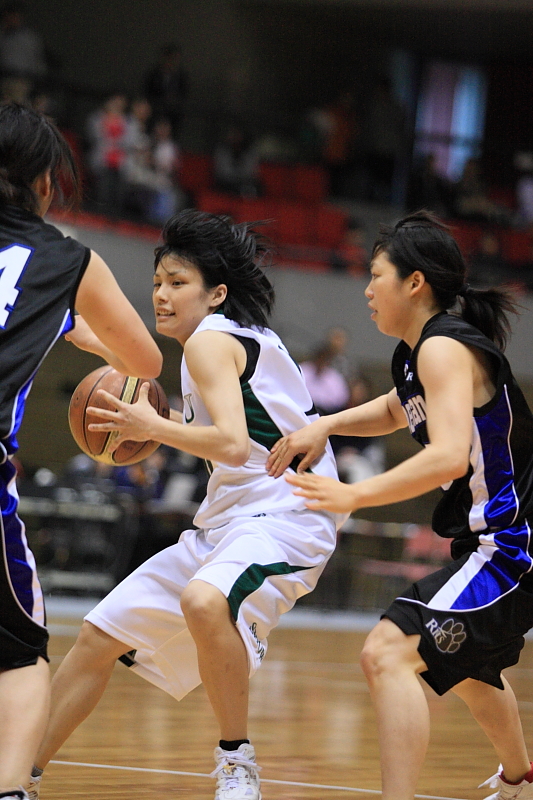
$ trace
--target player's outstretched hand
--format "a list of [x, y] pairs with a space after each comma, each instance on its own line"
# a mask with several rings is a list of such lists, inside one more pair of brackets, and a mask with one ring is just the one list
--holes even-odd
[[269, 475], [275, 478], [280, 477], [293, 461], [295, 457], [303, 455], [298, 467], [298, 473], [302, 473], [324, 452], [327, 442], [328, 436], [323, 427], [320, 419], [309, 425], [286, 436], [279, 439], [272, 448], [266, 463], [266, 467]]
[[348, 513], [357, 509], [357, 503], [354, 485], [342, 483], [332, 478], [310, 474], [300, 474], [286, 473], [285, 480], [297, 488], [293, 494], [309, 499], [305, 506], [314, 510], [325, 510], [340, 513]]
[[118, 432], [118, 436], [109, 447], [109, 453], [114, 452], [123, 441], [144, 441], [157, 438], [153, 435], [152, 429], [153, 423], [161, 419], [148, 400], [148, 396], [150, 388], [150, 383], [146, 382], [141, 385], [137, 402], [132, 404], [123, 402], [108, 392], [102, 389], [98, 390], [98, 394], [116, 410], [110, 410], [91, 406], [87, 407], [87, 413], [106, 421], [90, 423], [88, 427], [90, 431]]

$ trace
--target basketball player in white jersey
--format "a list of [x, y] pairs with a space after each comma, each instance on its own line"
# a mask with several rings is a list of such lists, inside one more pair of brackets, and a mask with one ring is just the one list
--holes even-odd
[[[163, 232], [163, 245], [156, 250], [153, 298], [158, 332], [177, 340], [183, 348], [181, 384], [184, 403], [183, 419], [174, 412], [170, 420], [161, 419], [148, 404], [146, 383], [136, 404], [129, 406], [104, 393], [116, 410], [96, 414], [91, 429], [118, 432], [117, 447], [121, 441], [153, 439], [205, 459], [211, 472], [206, 497], [194, 520], [199, 529], [183, 532], [179, 542], [148, 560], [120, 584], [86, 617], [80, 636], [54, 677], [51, 722], [36, 762], [39, 771], [98, 702], [117, 659], [179, 700], [202, 681], [220, 727], [220, 741], [215, 750], [216, 800], [258, 800], [261, 796], [257, 765], [247, 729], [249, 677], [258, 669], [266, 653], [268, 633], [301, 596], [313, 590], [335, 545], [337, 514], [307, 510], [303, 499], [295, 498], [289, 485], [267, 475], [266, 460], [275, 440], [318, 418], [299, 369], [276, 334], [267, 327], [274, 291], [259, 263], [266, 255], [263, 243], [246, 225], [234, 225], [226, 218], [188, 210], [170, 219]], [[337, 472], [329, 445], [313, 468], [317, 475], [335, 477]], [[35, 781], [29, 797], [38, 797]]]

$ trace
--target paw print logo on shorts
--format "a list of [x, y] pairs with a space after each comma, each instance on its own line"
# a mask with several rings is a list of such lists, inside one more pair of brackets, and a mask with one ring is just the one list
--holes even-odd
[[430, 631], [435, 641], [437, 647], [441, 652], [452, 654], [458, 650], [466, 638], [463, 623], [457, 622], [451, 617], [440, 626], [434, 618], [426, 626]]
[[466, 638], [466, 635], [463, 624], [452, 619], [448, 619], [440, 628], [440, 637], [436, 641], [438, 649], [443, 652], [452, 653], [456, 652]]

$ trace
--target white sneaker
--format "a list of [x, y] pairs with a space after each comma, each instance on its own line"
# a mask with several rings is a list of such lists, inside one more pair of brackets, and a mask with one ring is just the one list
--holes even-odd
[[524, 779], [519, 784], [513, 784], [509, 783], [504, 779], [502, 765], [500, 765], [497, 773], [479, 786], [478, 789], [487, 786], [498, 790], [484, 800], [516, 800], [518, 797], [521, 800], [533, 800], [533, 783]]
[[26, 792], [23, 787], [19, 787], [13, 794], [5, 795], [0, 795], [3, 800], [28, 800], [28, 796]]
[[217, 789], [215, 795], [215, 800], [261, 800], [260, 785], [258, 774], [259, 768], [255, 761], [255, 751], [253, 745], [244, 743], [235, 751], [226, 751], [219, 747], [215, 748], [214, 754], [217, 765], [210, 777], [217, 777]]
[[39, 800], [39, 793], [41, 778], [43, 776], [32, 776], [28, 785], [27, 790], [27, 795], [29, 800]]

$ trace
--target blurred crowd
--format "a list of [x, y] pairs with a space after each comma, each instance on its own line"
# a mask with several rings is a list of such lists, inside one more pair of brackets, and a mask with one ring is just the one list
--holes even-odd
[[[453, 181], [440, 171], [432, 147], [421, 148], [413, 141], [412, 123], [388, 76], [377, 74], [362, 96], [358, 86], [332, 90], [330, 100], [304, 110], [291, 132], [277, 130], [274, 120], [269, 130], [235, 112], [232, 103], [210, 123], [211, 143], [209, 149], [211, 189], [244, 199], [264, 196], [260, 165], [265, 162], [285, 162], [319, 166], [327, 176], [330, 200], [343, 200], [345, 210], [353, 200], [342, 240], [337, 242], [326, 260], [331, 270], [357, 276], [366, 275], [369, 256], [365, 204], [384, 204], [409, 210], [427, 208], [447, 219], [477, 226], [475, 241], [470, 236], [464, 253], [471, 263], [471, 282], [482, 285], [511, 281], [519, 289], [533, 290], [533, 246], [523, 247], [510, 260], [503, 230], [520, 230], [533, 241], [533, 151], [516, 152], [505, 190], [496, 190], [487, 182], [480, 157], [466, 157], [460, 178]], [[84, 178], [85, 211], [160, 226], [173, 212], [196, 204], [197, 198], [183, 177], [184, 154], [181, 142], [189, 111], [195, 104], [189, 74], [179, 42], [167, 42], [153, 55], [153, 63], [142, 78], [135, 97], [118, 90], [98, 99], [82, 121], [70, 119], [61, 76], [61, 59], [49, 49], [29, 19], [24, 1], [12, 0], [0, 9], [0, 96], [28, 103], [56, 119], [74, 151]]]

